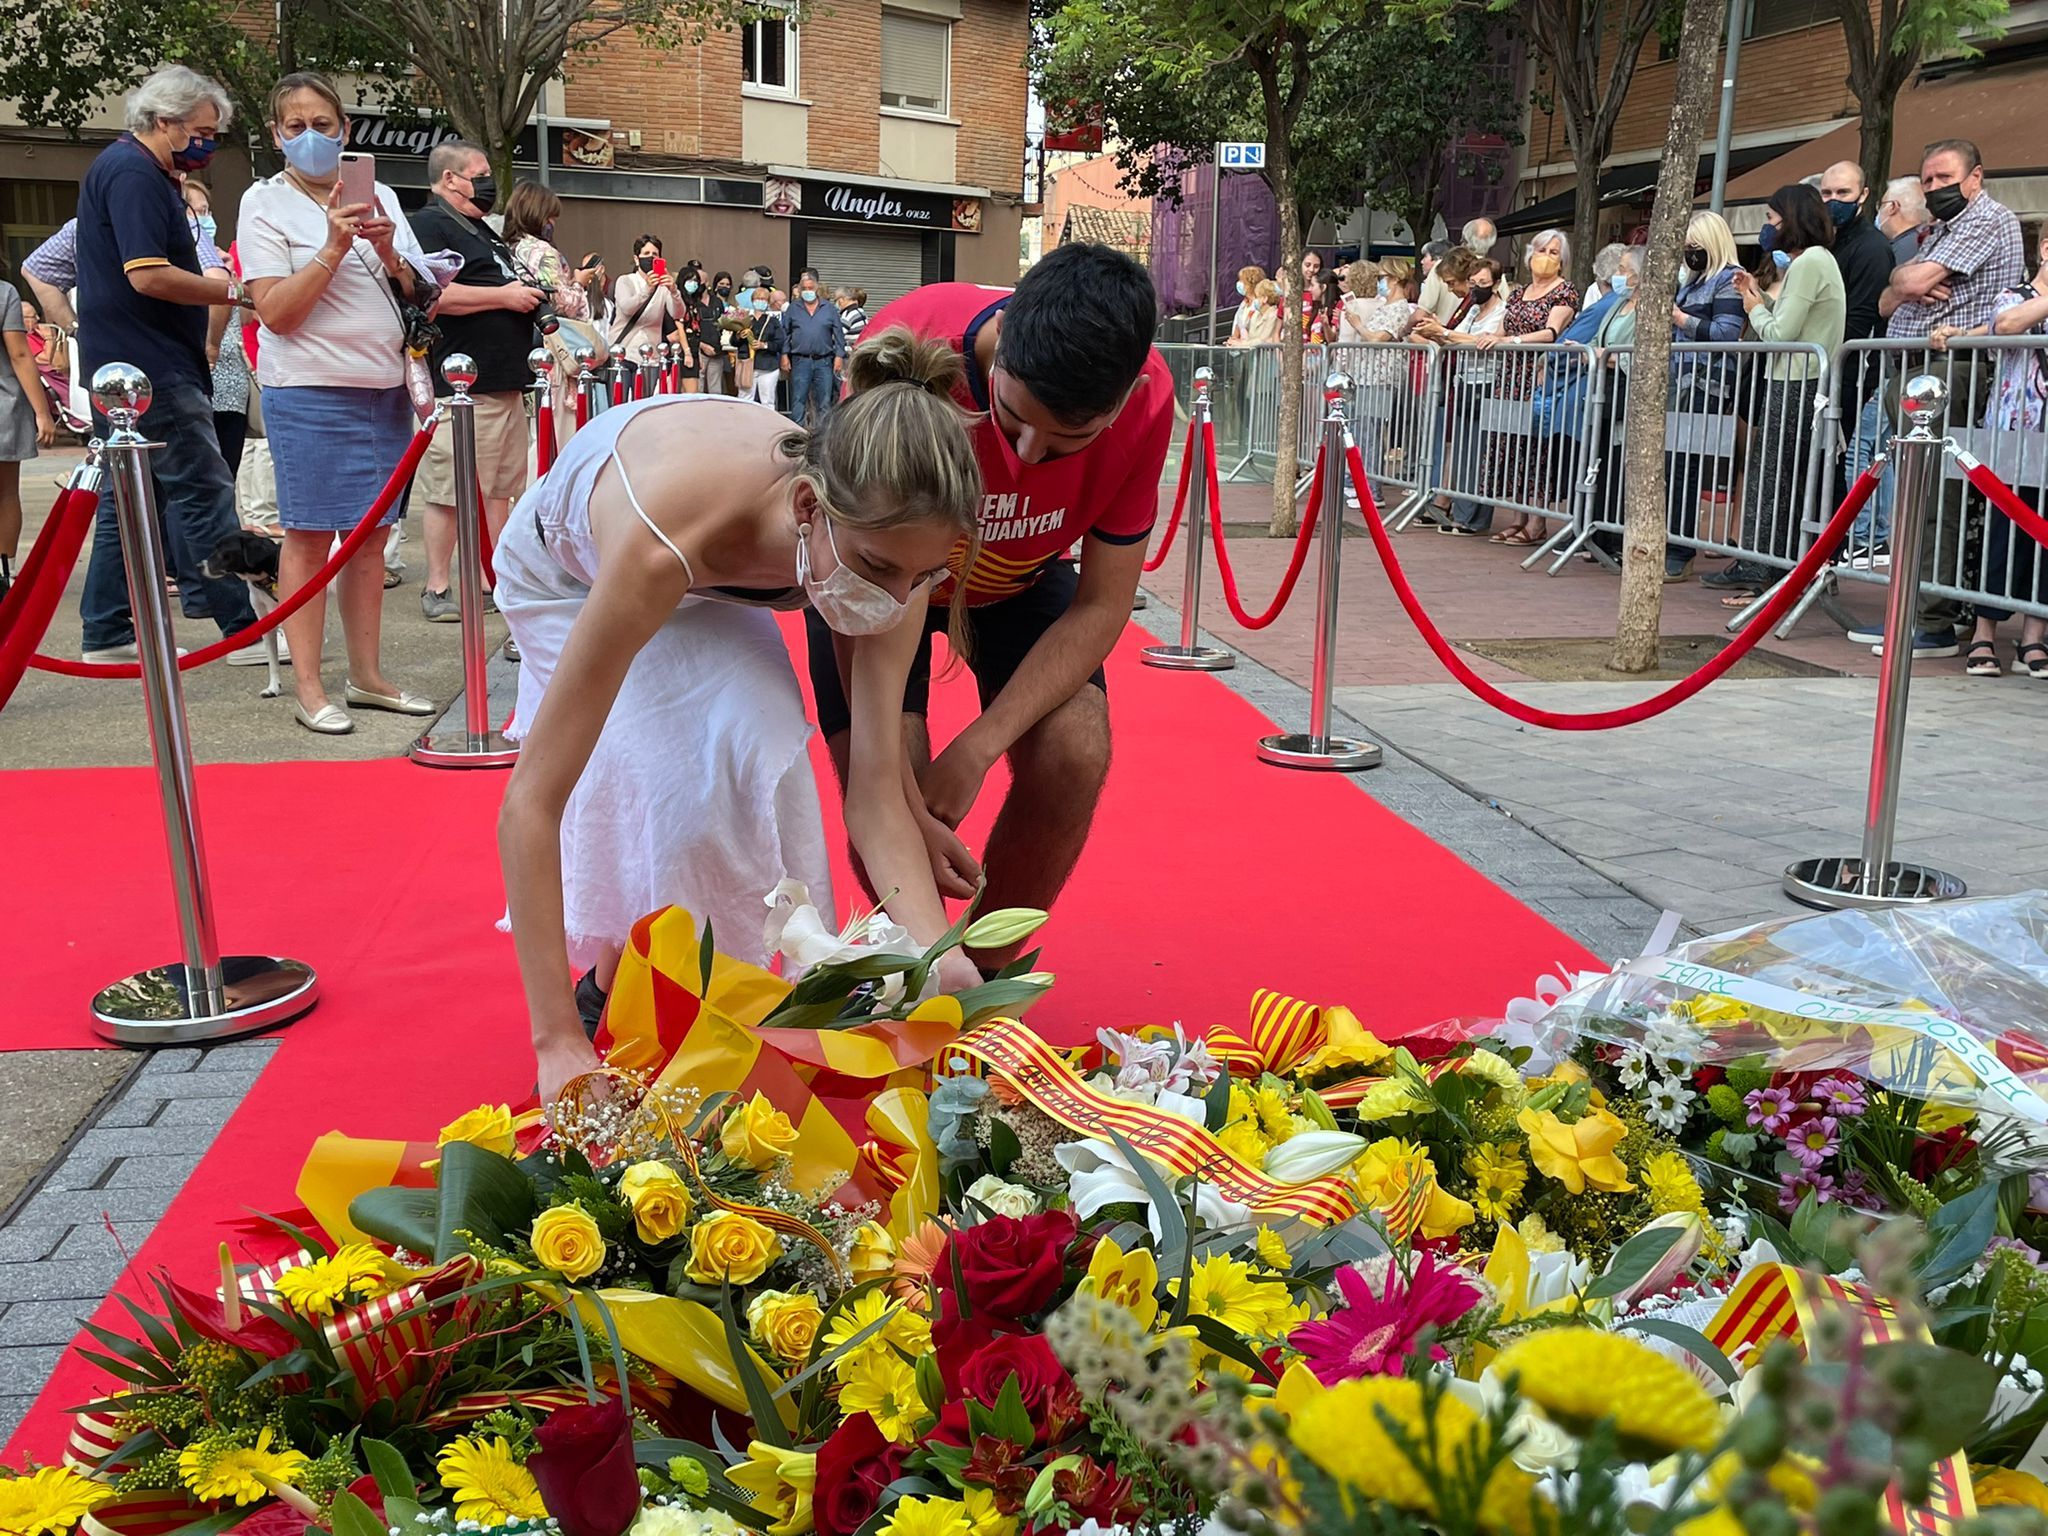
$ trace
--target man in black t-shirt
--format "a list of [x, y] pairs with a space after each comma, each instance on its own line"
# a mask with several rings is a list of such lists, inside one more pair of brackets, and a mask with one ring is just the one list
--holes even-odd
[[[532, 313], [543, 300], [543, 291], [523, 281], [507, 244], [483, 221], [497, 198], [487, 156], [474, 144], [452, 139], [437, 146], [428, 158], [430, 201], [408, 220], [424, 252], [452, 251], [463, 258], [461, 272], [443, 294], [433, 315], [443, 340], [430, 359], [437, 394], [453, 394], [440, 369], [450, 353], [465, 353], [475, 362], [477, 377], [472, 389], [478, 477], [493, 542], [500, 536], [512, 504], [526, 488], [528, 440], [524, 395], [533, 378], [526, 360], [537, 338]], [[434, 622], [459, 622], [459, 605], [451, 594], [451, 567], [456, 538], [452, 432], [437, 431], [419, 469], [417, 492], [424, 507], [427, 578], [421, 601], [425, 617]]]

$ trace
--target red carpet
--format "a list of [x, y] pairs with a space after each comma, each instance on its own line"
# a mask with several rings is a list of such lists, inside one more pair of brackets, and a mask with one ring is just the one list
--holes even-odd
[[[1139, 667], [1135, 631], [1111, 665], [1117, 757], [1092, 843], [1044, 938], [1045, 964], [1061, 982], [1032, 1020], [1057, 1038], [1078, 1039], [1103, 1024], [1240, 1021], [1258, 985], [1354, 1006], [1367, 1023], [1402, 1030], [1458, 1014], [1489, 1016], [1555, 963], [1590, 964], [1580, 947], [1343, 779], [1261, 766], [1252, 745], [1269, 723], [1215, 679]], [[331, 1127], [383, 1138], [424, 1134], [480, 1101], [519, 1097], [532, 1081], [509, 939], [491, 928], [502, 907], [492, 831], [503, 775], [430, 771], [392, 762], [203, 768], [199, 784], [223, 938], [231, 947], [272, 949], [313, 963], [325, 989], [320, 1007], [286, 1032], [275, 1058], [138, 1256], [140, 1266], [203, 1276], [226, 1225], [246, 1210], [289, 1208], [294, 1178], [311, 1140]], [[0, 802], [35, 810], [15, 820], [13, 867], [46, 873], [48, 883], [0, 929], [0, 962], [13, 980], [0, 1033], [8, 1048], [91, 1045], [84, 1006], [94, 990], [130, 968], [171, 958], [176, 947], [152, 779], [141, 769], [0, 774]], [[66, 1430], [59, 1410], [87, 1398], [90, 1376], [68, 1360], [8, 1450], [53, 1458]], [[942, 740], [972, 702], [964, 675], [942, 686], [936, 725]]]

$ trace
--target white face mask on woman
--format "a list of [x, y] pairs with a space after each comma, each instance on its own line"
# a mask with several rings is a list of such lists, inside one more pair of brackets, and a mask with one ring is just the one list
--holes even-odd
[[[840, 555], [829, 519], [822, 513], [800, 528], [796, 564], [797, 580], [821, 619], [836, 633], [853, 637], [880, 634], [894, 628], [906, 616], [908, 604], [898, 601], [890, 592], [852, 570]], [[808, 536], [819, 523], [824, 523], [836, 568], [822, 581], [814, 579], [808, 552]]]

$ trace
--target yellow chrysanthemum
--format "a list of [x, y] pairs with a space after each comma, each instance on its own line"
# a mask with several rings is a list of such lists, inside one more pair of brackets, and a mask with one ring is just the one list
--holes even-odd
[[1110, 1237], [1097, 1242], [1087, 1272], [1078, 1285], [1076, 1294], [1096, 1296], [1131, 1313], [1141, 1329], [1149, 1331], [1157, 1320], [1159, 1275], [1156, 1259], [1148, 1248], [1126, 1252]]
[[1589, 1187], [1612, 1194], [1633, 1189], [1626, 1166], [1614, 1150], [1625, 1135], [1628, 1127], [1609, 1111], [1592, 1107], [1574, 1123], [1566, 1124], [1552, 1111], [1523, 1110], [1516, 1123], [1528, 1136], [1531, 1159], [1539, 1171], [1563, 1185], [1576, 1195]]
[[1510, 1062], [1492, 1051], [1478, 1048], [1456, 1063], [1455, 1070], [1464, 1075], [1478, 1078], [1499, 1092], [1510, 1107], [1519, 1106], [1527, 1097], [1526, 1081]]
[[115, 1494], [113, 1487], [90, 1480], [62, 1467], [46, 1467], [0, 1481], [0, 1531], [9, 1536], [68, 1536], [85, 1514]]
[[1971, 1472], [1976, 1501], [1980, 1509], [1999, 1507], [2026, 1507], [2048, 1515], [2048, 1485], [2032, 1473], [2013, 1468], [1973, 1466]]
[[1679, 1213], [1704, 1214], [1703, 1195], [1686, 1158], [1676, 1151], [1663, 1151], [1652, 1154], [1644, 1160], [1641, 1169], [1643, 1188], [1656, 1215]]
[[1403, 1077], [1387, 1077], [1376, 1080], [1354, 1107], [1354, 1113], [1361, 1122], [1375, 1122], [1407, 1115], [1425, 1113], [1432, 1107], [1429, 1098], [1416, 1090], [1409, 1080]]
[[1003, 1514], [997, 1505], [995, 1491], [985, 1487], [971, 1486], [964, 1490], [962, 1499], [970, 1536], [1015, 1536], [1019, 1525], [1016, 1517]]
[[1432, 1159], [1420, 1146], [1397, 1137], [1386, 1137], [1370, 1144], [1351, 1168], [1353, 1180], [1365, 1206], [1383, 1214], [1403, 1238], [1418, 1233], [1429, 1239], [1441, 1238], [1468, 1225], [1476, 1218], [1473, 1206], [1440, 1187]]
[[[1289, 1438], [1302, 1454], [1356, 1495], [1428, 1516], [1437, 1514], [1436, 1500], [1427, 1480], [1399, 1449], [1388, 1429], [1389, 1420], [1416, 1441], [1429, 1441], [1421, 1384], [1405, 1377], [1367, 1377], [1340, 1383], [1306, 1400], [1293, 1415]], [[1534, 1479], [1508, 1462], [1492, 1474], [1480, 1498], [1479, 1521], [1489, 1531], [1518, 1534], [1530, 1530]], [[1483, 1427], [1475, 1411], [1455, 1397], [1444, 1396], [1437, 1401], [1434, 1431], [1439, 1461], [1447, 1470], [1476, 1461]]]
[[899, 1499], [891, 1507], [890, 1517], [880, 1529], [879, 1536], [970, 1536], [972, 1525], [965, 1505], [960, 1501], [939, 1497], [907, 1496]]
[[1284, 1091], [1272, 1085], [1261, 1085], [1251, 1090], [1249, 1096], [1251, 1110], [1263, 1135], [1274, 1144], [1284, 1142], [1296, 1134], [1297, 1126]]
[[1261, 1168], [1271, 1144], [1260, 1131], [1254, 1118], [1248, 1116], [1231, 1120], [1215, 1135], [1219, 1144], [1246, 1165], [1256, 1170]]
[[813, 1529], [813, 1503], [816, 1481], [816, 1455], [755, 1441], [748, 1445], [748, 1460], [727, 1470], [727, 1480], [750, 1493], [752, 1508], [771, 1518], [766, 1528], [769, 1536], [798, 1536]]
[[1462, 1167], [1475, 1181], [1472, 1203], [1480, 1217], [1503, 1224], [1511, 1221], [1524, 1191], [1528, 1174], [1527, 1165], [1509, 1147], [1483, 1142], [1466, 1153]]
[[352, 1243], [325, 1257], [284, 1270], [275, 1281], [275, 1294], [281, 1305], [305, 1318], [331, 1317], [339, 1308], [384, 1294], [392, 1286], [383, 1256], [368, 1244]]
[[269, 1497], [275, 1484], [289, 1483], [307, 1463], [306, 1455], [288, 1447], [272, 1450], [273, 1430], [264, 1428], [253, 1447], [203, 1440], [183, 1448], [178, 1457], [179, 1476], [185, 1487], [201, 1502], [232, 1502], [241, 1507]]
[[1553, 1233], [1540, 1214], [1532, 1212], [1523, 1217], [1516, 1227], [1517, 1233], [1530, 1254], [1551, 1254], [1565, 1251], [1566, 1245], [1560, 1237]]
[[1501, 1378], [1519, 1375], [1522, 1395], [1549, 1418], [1571, 1432], [1583, 1435], [1602, 1419], [1612, 1418], [1622, 1442], [1664, 1451], [1710, 1448], [1720, 1432], [1723, 1413], [1686, 1367], [1626, 1337], [1590, 1329], [1551, 1329], [1525, 1337], [1502, 1352], [1494, 1366]]
[[839, 1408], [844, 1415], [866, 1411], [884, 1436], [902, 1445], [915, 1441], [920, 1424], [930, 1415], [919, 1393], [914, 1367], [892, 1350], [861, 1350], [841, 1361]]
[[548, 1515], [533, 1477], [515, 1457], [505, 1437], [468, 1436], [450, 1442], [439, 1453], [436, 1464], [441, 1486], [453, 1496], [458, 1520], [473, 1520], [487, 1528], [519, 1521], [540, 1521]]
[[1191, 1316], [1211, 1316], [1236, 1333], [1272, 1338], [1282, 1336], [1292, 1314], [1292, 1299], [1285, 1284], [1258, 1279], [1249, 1264], [1221, 1252], [1195, 1262], [1189, 1276], [1188, 1311]]
[[1291, 1270], [1293, 1259], [1284, 1240], [1269, 1226], [1260, 1226], [1255, 1234], [1254, 1247], [1259, 1260], [1269, 1269], [1284, 1273]]
[[890, 1353], [892, 1345], [914, 1358], [931, 1350], [930, 1320], [893, 1301], [880, 1291], [868, 1291], [855, 1297], [836, 1312], [824, 1336], [824, 1351], [839, 1350], [866, 1329], [881, 1321], [883, 1325], [853, 1350], [839, 1356], [834, 1368], [842, 1374], [849, 1361], [870, 1353]]

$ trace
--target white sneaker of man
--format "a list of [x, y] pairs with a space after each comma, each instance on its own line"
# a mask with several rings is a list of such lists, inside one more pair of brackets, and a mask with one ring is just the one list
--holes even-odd
[[[269, 660], [267, 649], [262, 639], [228, 653], [223, 659], [225, 665], [248, 667], [267, 665]], [[280, 664], [289, 664], [291, 657], [288, 642], [281, 632], [276, 635], [277, 649], [277, 659]]]

